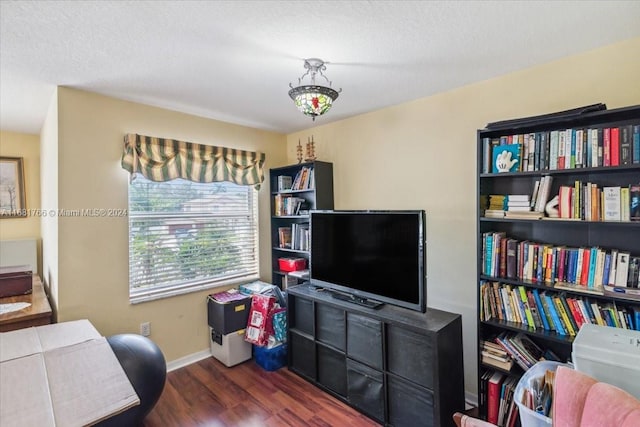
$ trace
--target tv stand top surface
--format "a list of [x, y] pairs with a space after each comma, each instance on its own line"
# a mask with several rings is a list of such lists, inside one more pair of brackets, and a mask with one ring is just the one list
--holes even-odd
[[341, 300], [364, 306], [370, 308], [380, 308], [383, 304], [382, 302], [371, 299], [360, 297], [352, 294], [339, 292], [331, 290], [326, 290], [332, 297]]
[[307, 283], [287, 288], [287, 293], [294, 296], [302, 297], [326, 303], [338, 307], [342, 308], [350, 312], [361, 313], [368, 316], [382, 320], [386, 322], [398, 323], [419, 329], [437, 330], [449, 324], [454, 320], [461, 317], [459, 314], [428, 307], [425, 313], [422, 313], [404, 308], [386, 304], [374, 309], [333, 297], [331, 290], [319, 287]]

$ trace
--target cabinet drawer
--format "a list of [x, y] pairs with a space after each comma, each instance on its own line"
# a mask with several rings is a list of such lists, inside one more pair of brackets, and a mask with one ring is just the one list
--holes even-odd
[[328, 344], [343, 351], [345, 350], [345, 314], [343, 310], [335, 308], [331, 306], [321, 304], [316, 307], [316, 339], [321, 342]]
[[301, 375], [313, 380], [316, 380], [316, 357], [315, 342], [307, 338], [292, 331], [290, 335], [291, 339], [290, 346], [290, 351], [289, 355], [291, 368]]
[[329, 389], [344, 397], [347, 396], [346, 358], [344, 353], [338, 352], [328, 347], [318, 344], [317, 347], [318, 373], [318, 382]]
[[347, 395], [349, 403], [371, 417], [382, 423], [384, 420], [384, 408], [385, 404], [384, 399], [384, 386], [383, 373], [353, 360], [347, 359]]
[[308, 334], [313, 337], [314, 333], [314, 320], [313, 301], [297, 297], [294, 299], [293, 316], [291, 327], [292, 328]]
[[431, 390], [417, 386], [409, 382], [388, 374], [387, 386], [388, 388], [388, 397], [389, 409], [388, 420], [390, 424], [396, 427], [403, 427], [401, 426], [413, 427], [419, 424], [422, 427], [431, 427], [436, 425], [436, 420], [434, 419], [433, 396]]
[[383, 370], [383, 353], [382, 326], [380, 321], [351, 313], [347, 313], [347, 353], [350, 358], [355, 359], [377, 369]]
[[431, 337], [421, 334], [390, 324], [387, 329], [388, 371], [425, 387], [429, 388], [433, 388], [433, 373], [435, 356]]

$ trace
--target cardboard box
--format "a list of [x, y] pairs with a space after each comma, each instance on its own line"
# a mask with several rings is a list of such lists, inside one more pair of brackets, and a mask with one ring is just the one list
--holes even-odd
[[295, 271], [304, 270], [306, 266], [306, 260], [303, 258], [278, 258], [279, 265], [279, 269], [282, 271], [287, 272]]
[[599, 381], [611, 384], [620, 388], [640, 399], [640, 339], [640, 331], [630, 330], [590, 324], [585, 324], [580, 329], [573, 343], [572, 356], [576, 370], [583, 372]]
[[91, 425], [139, 404], [139, 398], [109, 344], [87, 320], [75, 321], [24, 329], [3, 333], [0, 342], [0, 394], [2, 401], [0, 408], [0, 425], [50, 426]]
[[207, 299], [208, 311], [208, 325], [218, 333], [225, 335], [246, 328], [249, 313], [251, 306], [251, 297], [238, 293], [231, 300], [227, 298], [222, 298], [216, 294], [209, 295]]
[[20, 265], [18, 266], [14, 266], [0, 267], [0, 298], [4, 297], [28, 294], [32, 293], [32, 284], [33, 276], [30, 266], [26, 265]]
[[228, 367], [236, 365], [252, 358], [252, 345], [245, 341], [245, 329], [223, 335], [210, 328], [210, 345], [212, 356]]

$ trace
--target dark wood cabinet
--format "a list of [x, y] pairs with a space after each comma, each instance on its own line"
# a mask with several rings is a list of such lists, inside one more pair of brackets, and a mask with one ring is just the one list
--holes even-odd
[[[333, 163], [318, 161], [309, 162], [270, 169], [271, 217], [272, 273], [272, 283], [285, 290], [288, 279], [295, 284], [302, 282], [281, 269], [279, 263], [279, 258], [304, 258], [308, 270], [309, 262], [309, 249], [307, 245], [308, 238], [304, 237], [308, 234], [309, 210], [330, 210], [334, 208], [333, 178]], [[278, 184], [288, 180], [292, 184], [303, 169], [309, 171], [306, 177], [307, 185], [301, 185], [302, 189], [288, 189]], [[290, 234], [290, 239], [299, 239], [289, 245], [284, 245], [281, 238], [281, 230], [287, 230], [291, 233], [298, 229], [297, 235]], [[283, 209], [282, 201], [286, 199], [296, 199], [297, 207], [292, 210]]]
[[289, 327], [288, 335], [289, 345], [288, 368], [382, 424], [396, 426], [436, 426], [453, 425], [452, 413], [464, 410], [464, 393], [461, 315], [428, 308], [426, 314], [388, 305], [373, 309], [335, 299], [331, 295], [308, 284], [291, 287], [288, 291]]
[[[483, 286], [490, 285], [499, 288], [523, 288], [525, 294], [557, 296], [577, 302], [576, 311], [582, 306], [611, 307], [630, 316], [620, 320], [620, 327], [640, 328], [633, 315], [640, 302], [620, 294], [615, 295], [595, 290], [590, 286], [564, 287], [559, 268], [564, 251], [594, 248], [610, 255], [612, 251], [627, 252], [636, 257], [640, 256], [640, 221], [602, 221], [603, 209], [599, 206], [597, 214], [587, 221], [583, 208], [572, 209], [580, 218], [550, 219], [544, 215], [542, 219], [493, 218], [484, 216], [489, 195], [532, 195], [536, 182], [546, 177], [552, 178], [548, 200], [558, 194], [561, 186], [574, 188], [573, 197], [586, 197], [580, 184], [597, 184], [598, 188], [617, 186], [623, 188], [640, 184], [640, 161], [633, 153], [623, 161], [621, 151], [615, 166], [612, 158], [606, 160], [601, 156], [592, 163], [593, 158], [588, 157], [586, 162], [578, 158], [580, 151], [566, 150], [567, 163], [564, 168], [549, 165], [549, 152], [544, 153], [545, 141], [554, 132], [566, 132], [566, 138], [583, 136], [583, 140], [594, 144], [591, 149], [613, 153], [612, 139], [607, 141], [602, 135], [613, 135], [613, 129], [632, 130], [634, 125], [640, 125], [640, 106], [567, 115], [550, 115], [534, 120], [513, 120], [479, 130], [477, 139], [478, 157], [477, 167], [478, 209], [477, 223], [478, 349], [478, 387], [481, 418], [487, 417], [487, 401], [482, 377], [489, 371], [500, 371], [509, 376], [520, 377], [525, 370], [516, 364], [507, 372], [482, 362], [482, 340], [492, 341], [494, 337], [504, 332], [523, 333], [543, 349], [550, 349], [563, 361], [570, 360], [574, 335], [558, 333], [552, 325], [546, 328], [542, 322], [514, 322], [498, 307], [495, 315], [486, 316], [487, 300], [483, 300]], [[550, 271], [551, 281], [534, 273], [533, 278], [507, 277], [498, 267], [497, 274], [488, 274], [485, 263], [487, 256], [487, 234], [502, 233], [506, 238], [550, 248], [547, 256], [534, 259], [536, 270]], [[529, 136], [535, 145], [526, 170], [498, 173], [492, 172], [493, 151], [490, 147], [502, 138], [515, 138], [520, 135]], [[528, 303], [538, 309], [535, 298]], [[596, 323], [594, 319], [582, 318], [588, 323]], [[604, 203], [601, 196], [594, 203]], [[545, 260], [538, 269], [539, 259]], [[565, 147], [576, 147], [575, 142]], [[516, 257], [517, 269], [521, 265]], [[525, 314], [527, 304], [523, 302]]]

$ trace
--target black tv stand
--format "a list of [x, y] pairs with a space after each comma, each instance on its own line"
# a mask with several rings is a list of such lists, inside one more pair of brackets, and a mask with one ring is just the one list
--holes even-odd
[[413, 427], [418, 423], [425, 426], [455, 427], [451, 413], [465, 411], [464, 393], [462, 335], [461, 315], [430, 308], [424, 313], [386, 303], [374, 310], [336, 298], [332, 289], [317, 290], [306, 284], [287, 288], [288, 341], [288, 365], [289, 369], [384, 426]]
[[332, 297], [340, 300], [349, 302], [373, 309], [380, 308], [384, 303], [374, 300], [357, 296], [352, 294], [335, 291], [329, 291]]

